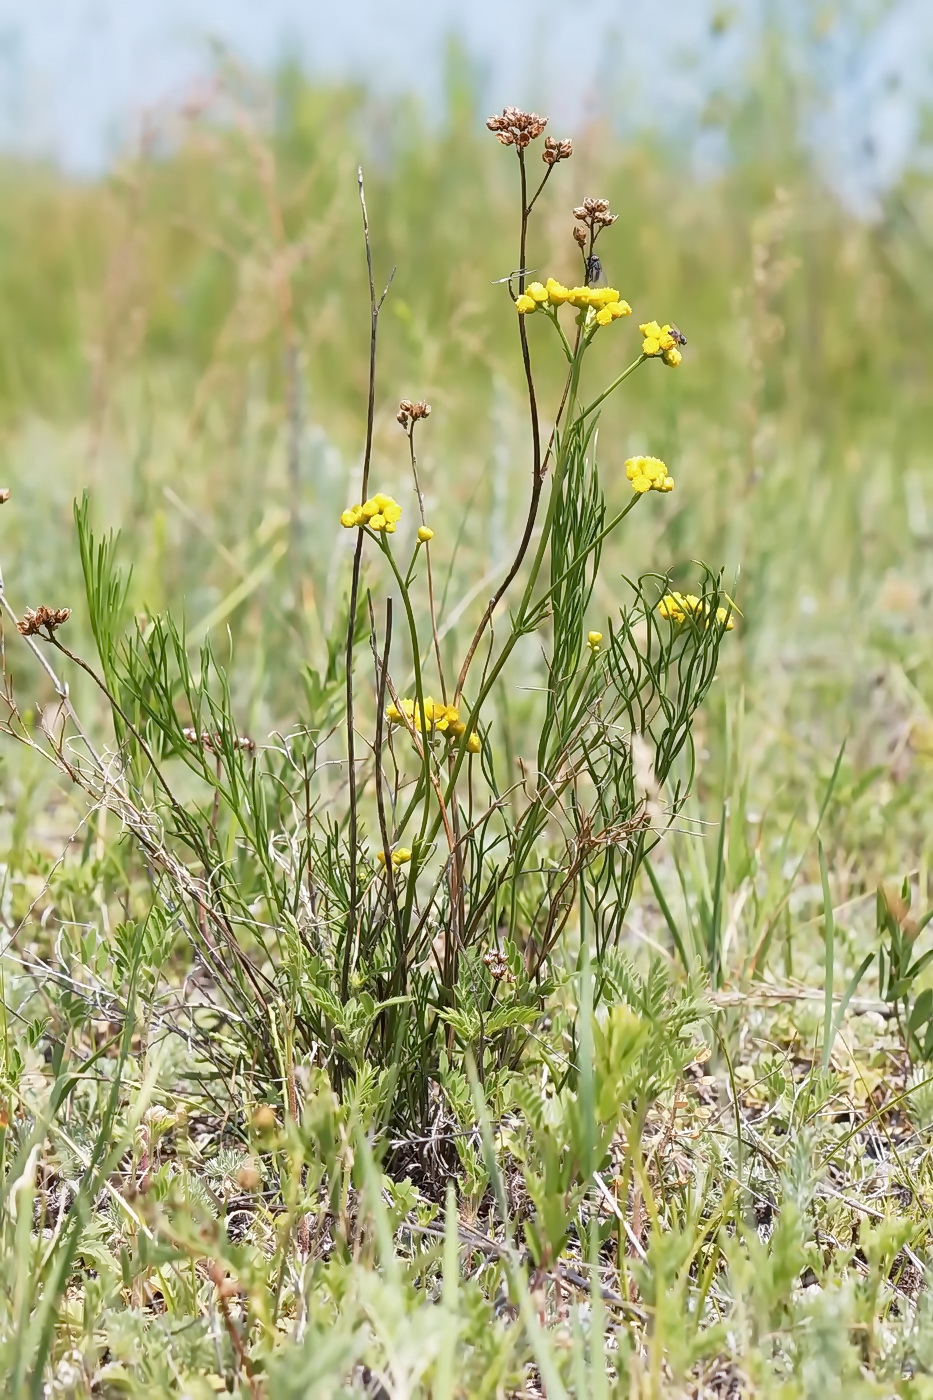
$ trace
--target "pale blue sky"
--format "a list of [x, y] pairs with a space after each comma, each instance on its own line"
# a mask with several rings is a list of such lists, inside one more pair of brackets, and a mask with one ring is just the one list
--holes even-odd
[[[843, 18], [816, 49], [816, 81], [826, 97], [824, 115], [812, 118], [815, 138], [842, 185], [872, 183], [858, 154], [868, 133], [878, 149], [877, 171], [896, 171], [911, 146], [918, 103], [930, 88], [933, 0], [694, 0], [417, 0], [81, 0], [0, 0], [0, 143], [57, 157], [74, 170], [93, 171], [132, 133], [144, 109], [179, 96], [210, 66], [210, 38], [216, 37], [257, 68], [269, 67], [286, 53], [298, 55], [311, 73], [365, 79], [381, 90], [415, 89], [434, 102], [441, 91], [445, 40], [455, 33], [475, 62], [490, 110], [514, 100], [548, 108], [555, 128], [601, 102], [621, 117], [650, 106], [656, 93], [659, 122], [686, 121], [716, 83], [729, 83], [741, 69], [752, 38], [768, 9], [785, 11], [800, 24], [834, 9]], [[858, 15], [883, 10], [889, 15], [870, 44], [856, 39]], [[724, 37], [710, 38], [710, 15], [728, 15], [732, 21]]]

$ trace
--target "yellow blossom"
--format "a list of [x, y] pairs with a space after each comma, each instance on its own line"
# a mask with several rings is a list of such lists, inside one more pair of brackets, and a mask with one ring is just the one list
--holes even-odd
[[569, 300], [571, 290], [564, 286], [553, 278], [548, 278], [546, 285], [546, 289], [549, 302], [553, 305], [557, 306], [565, 303]]
[[522, 294], [517, 297], [515, 301], [515, 308], [519, 314], [523, 314], [537, 310], [537, 303], [529, 294]]
[[[412, 857], [412, 852], [409, 848], [399, 847], [394, 850], [391, 854], [391, 860], [394, 867], [398, 867], [411, 861]], [[387, 858], [386, 853], [382, 850], [376, 851], [376, 858], [380, 865], [385, 866], [387, 862]]]
[[615, 300], [605, 304], [596, 313], [595, 319], [598, 325], [606, 325], [619, 318], [631, 314], [631, 306], [625, 301]]
[[393, 498], [382, 493], [378, 493], [361, 505], [357, 504], [346, 509], [340, 516], [340, 523], [346, 528], [369, 526], [372, 530], [394, 533], [396, 529], [396, 524], [402, 513], [401, 508]]
[[[447, 734], [449, 739], [453, 742], [460, 740], [466, 732], [467, 726], [458, 716], [450, 725]], [[467, 739], [467, 750], [471, 753], [479, 753], [481, 749], [481, 742], [478, 734], [472, 732]]]
[[621, 302], [620, 294], [617, 289], [610, 287], [591, 288], [592, 304], [595, 306], [606, 306], [612, 303], [626, 304]]
[[526, 290], [526, 294], [537, 304], [542, 304], [547, 301], [549, 296], [548, 291], [540, 281], [536, 281], [529, 284]]
[[669, 324], [660, 325], [656, 320], [641, 324], [639, 328], [643, 336], [642, 353], [647, 356], [662, 356], [665, 363], [674, 368], [682, 361], [682, 354], [678, 346], [684, 342], [683, 337]]
[[670, 492], [674, 485], [673, 478], [669, 476], [664, 462], [654, 457], [646, 456], [637, 456], [626, 461], [625, 465], [627, 477], [632, 484], [633, 490], [640, 494], [653, 490], [661, 492]]
[[434, 538], [434, 531], [425, 525], [422, 525], [418, 530], [417, 534], [418, 540], [422, 543], [426, 543]]
[[589, 631], [587, 639], [587, 644], [594, 652], [598, 650], [603, 639], [603, 634], [598, 631]]
[[[677, 624], [685, 622], [689, 618], [706, 618], [706, 627], [710, 622], [710, 605], [696, 595], [676, 592], [663, 596], [658, 605], [658, 611], [661, 616]], [[726, 630], [734, 630], [734, 622], [731, 608], [717, 607], [714, 620]]]
[[401, 699], [400, 708], [393, 705], [389, 706], [385, 713], [390, 724], [399, 724], [408, 721], [422, 732], [450, 733], [459, 722], [459, 712], [457, 708], [435, 700], [429, 695], [424, 697], [423, 707], [417, 707], [415, 699]]

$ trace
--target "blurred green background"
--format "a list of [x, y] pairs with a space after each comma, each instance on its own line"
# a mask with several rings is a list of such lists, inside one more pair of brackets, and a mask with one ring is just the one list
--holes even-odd
[[[443, 576], [445, 645], [461, 652], [521, 528], [527, 492], [528, 442], [514, 314], [500, 280], [517, 264], [515, 159], [485, 131], [485, 92], [474, 63], [455, 45], [448, 50], [440, 100], [389, 93], [360, 73], [354, 83], [306, 77], [297, 62], [261, 73], [220, 54], [206, 83], [166, 104], [101, 172], [69, 173], [53, 160], [8, 153], [0, 166], [0, 453], [11, 500], [3, 509], [0, 560], [13, 606], [73, 605], [72, 644], [87, 644], [71, 501], [87, 489], [97, 524], [119, 526], [139, 612], [171, 608], [185, 617], [192, 642], [209, 635], [234, 673], [247, 727], [260, 736], [302, 722], [302, 667], [319, 663], [338, 612], [350, 556], [336, 516], [355, 495], [365, 424], [369, 313], [355, 171], [363, 161], [379, 285], [397, 268], [382, 318], [373, 484], [410, 502], [405, 440], [394, 419], [400, 397], [427, 398], [435, 410], [421, 440], [421, 466]], [[844, 739], [848, 744], [835, 814], [842, 891], [869, 888], [875, 876], [926, 867], [932, 726], [931, 623], [933, 259], [928, 124], [921, 91], [904, 96], [913, 137], [902, 157], [876, 168], [890, 114], [848, 146], [837, 137], [873, 90], [858, 87], [897, 6], [754, 6], [761, 23], [722, 59], [745, 6], [708, 10], [700, 46], [626, 87], [607, 78], [581, 105], [574, 125], [548, 128], [576, 143], [535, 212], [530, 262], [545, 275], [575, 277], [572, 209], [586, 194], [605, 195], [621, 217], [600, 244], [608, 274], [637, 312], [596, 347], [593, 389], [613, 377], [637, 350], [637, 320], [674, 318], [690, 341], [679, 372], [648, 364], [605, 411], [597, 448], [610, 501], [627, 490], [621, 463], [638, 450], [663, 456], [678, 482], [674, 496], [646, 503], [605, 559], [591, 625], [613, 612], [623, 573], [669, 568], [686, 585], [699, 558], [721, 568], [742, 612], [702, 738], [700, 800], [718, 812], [724, 782], [762, 815], [771, 804], [812, 809]], [[39, 831], [52, 796], [36, 771], [7, 750], [6, 807], [21, 829]], [[562, 361], [545, 325], [531, 326], [545, 418], [559, 388]], [[43, 702], [42, 680], [7, 643], [18, 694]], [[527, 72], [523, 97], [548, 110]]]

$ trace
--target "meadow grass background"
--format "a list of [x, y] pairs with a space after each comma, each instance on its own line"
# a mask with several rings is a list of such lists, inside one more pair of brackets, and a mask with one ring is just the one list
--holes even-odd
[[[461, 654], [523, 521], [529, 450], [513, 312], [499, 280], [516, 265], [513, 164], [485, 131], [468, 84], [451, 83], [447, 110], [427, 115], [412, 102], [376, 102], [362, 89], [316, 87], [289, 71], [272, 84], [227, 70], [205, 110], [178, 110], [99, 181], [5, 159], [0, 171], [0, 473], [12, 494], [0, 517], [0, 562], [13, 606], [73, 606], [69, 646], [90, 648], [71, 503], [86, 490], [97, 527], [119, 527], [136, 612], [184, 617], [193, 643], [209, 636], [231, 674], [242, 728], [259, 738], [301, 722], [304, 666], [321, 666], [347, 584], [351, 542], [334, 522], [356, 491], [365, 417], [369, 314], [355, 170], [363, 158], [378, 283], [398, 268], [382, 316], [373, 482], [407, 501], [408, 454], [394, 417], [400, 397], [426, 398], [434, 408], [418, 453], [443, 576], [445, 648]], [[623, 460], [642, 450], [664, 458], [678, 483], [672, 496], [646, 502], [604, 557], [590, 625], [601, 628], [624, 592], [621, 576], [670, 567], [678, 587], [690, 584], [698, 558], [720, 568], [741, 611], [699, 726], [694, 834], [671, 836], [654, 864], [683, 938], [719, 1002], [720, 1082], [751, 1086], [751, 1109], [774, 1107], [794, 1078], [768, 1056], [794, 1053], [817, 1073], [826, 921], [814, 829], [819, 824], [835, 917], [833, 974], [838, 994], [878, 940], [874, 891], [910, 876], [916, 912], [930, 904], [933, 683], [931, 668], [933, 205], [922, 150], [868, 220], [842, 206], [798, 131], [799, 92], [778, 48], [765, 49], [726, 109], [709, 112], [727, 152], [719, 174], [697, 177], [689, 153], [648, 134], [622, 140], [596, 118], [574, 132], [575, 156], [548, 188], [532, 243], [531, 266], [569, 281], [576, 273], [571, 208], [587, 194], [606, 195], [621, 217], [600, 244], [608, 273], [641, 318], [675, 319], [690, 341], [679, 372], [641, 372], [605, 411], [598, 441], [604, 482], [625, 492]], [[858, 1210], [830, 1243], [845, 1255], [821, 1313], [798, 1267], [757, 1264], [772, 1301], [743, 1313], [698, 1362], [675, 1344], [690, 1271], [658, 1252], [644, 1268], [636, 1296], [654, 1308], [656, 1345], [623, 1382], [623, 1362], [594, 1358], [584, 1323], [521, 1311], [523, 1334], [467, 1391], [621, 1394], [929, 1395], [930, 1340], [917, 1288], [888, 1295], [888, 1242], [860, 1249]], [[2, 753], [3, 920], [8, 933], [6, 1063], [42, 1010], [19, 958], [31, 949], [53, 959], [94, 913], [103, 936], [122, 914], [107, 892], [113, 818], [68, 845], [82, 805], [34, 755], [9, 743]], [[305, 1380], [280, 1370], [269, 1394], [331, 1394], [372, 1385], [372, 1356], [389, 1356], [371, 1393], [458, 1393], [445, 1362], [448, 1313], [425, 1320], [415, 1286], [397, 1291], [377, 1208], [375, 1255], [356, 1249], [344, 1297], [309, 1303], [294, 1336]], [[46, 1394], [202, 1393], [219, 1383], [257, 1394], [204, 1293], [154, 1310], [202, 1321], [211, 1363], [149, 1327], [146, 1298], [135, 1283], [110, 1310], [106, 1348], [78, 1281], [62, 1279]], [[869, 1114], [902, 1089], [910, 1071], [888, 1023], [870, 1015], [852, 1021], [822, 1102]], [[913, 1258], [926, 1259], [929, 1116], [920, 1111], [870, 1209], [910, 1221]], [[534, 754], [534, 645], [492, 729], [517, 762]], [[41, 1302], [20, 1281], [6, 1299], [6, 1361], [24, 1393], [42, 1393], [16, 1335]], [[646, 880], [628, 918], [627, 945], [636, 961], [672, 944]], [[52, 697], [15, 637], [6, 636], [6, 669], [36, 716]], [[782, 1135], [767, 1208], [793, 1218], [793, 1172]], [[556, 348], [530, 326], [544, 402], [560, 390]], [[476, 1349], [494, 1303], [474, 1291], [457, 1345]], [[102, 733], [107, 715], [82, 676], [72, 678], [77, 706]], [[799, 1328], [809, 1338], [781, 1369], [773, 1362], [774, 1335]], [[11, 1277], [29, 1252], [13, 1211], [4, 1234]], [[622, 367], [623, 330], [593, 351], [608, 379]], [[767, 983], [801, 997], [765, 1010]], [[139, 1323], [130, 1345], [114, 1318], [122, 1310]], [[858, 998], [879, 997], [874, 967], [857, 988]], [[98, 1376], [119, 1355], [127, 1375]]]

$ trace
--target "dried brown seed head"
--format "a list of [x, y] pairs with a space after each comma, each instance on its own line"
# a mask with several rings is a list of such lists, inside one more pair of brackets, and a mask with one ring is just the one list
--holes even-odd
[[573, 153], [572, 141], [568, 139], [560, 140], [548, 136], [545, 140], [545, 148], [542, 154], [542, 160], [549, 165], [553, 165], [571, 157]]
[[483, 961], [494, 980], [501, 981], [514, 982], [514, 976], [510, 971], [504, 955], [498, 949], [489, 949], [481, 956]]
[[525, 112], [514, 106], [503, 108], [501, 115], [488, 117], [486, 124], [488, 129], [495, 133], [500, 143], [507, 146], [514, 145], [521, 149], [525, 148], [544, 131], [548, 119], [537, 114]]
[[0, 505], [5, 504], [10, 498], [11, 492], [9, 488], [0, 488]]
[[[187, 743], [199, 746], [213, 753], [219, 752], [222, 747], [222, 735], [205, 731], [199, 732], [191, 727], [184, 727], [181, 734]], [[248, 752], [253, 752], [256, 746], [254, 740], [248, 736], [233, 736], [232, 741], [233, 747]]]
[[399, 405], [399, 410], [396, 416], [398, 421], [403, 428], [407, 430], [410, 422], [414, 422], [431, 415], [431, 405], [423, 401], [414, 402], [406, 399], [401, 401]]
[[609, 201], [602, 198], [587, 197], [582, 204], [573, 210], [576, 221], [586, 224], [594, 231], [609, 226], [616, 221], [618, 216], [611, 213]]
[[71, 615], [71, 608], [50, 608], [46, 605], [41, 605], [36, 609], [26, 609], [21, 620], [17, 624], [18, 631], [24, 636], [32, 636], [42, 632], [49, 635], [67, 622]]
[[573, 236], [575, 240], [581, 247], [585, 246], [587, 239], [587, 234], [583, 228], [576, 226], [573, 229]]

